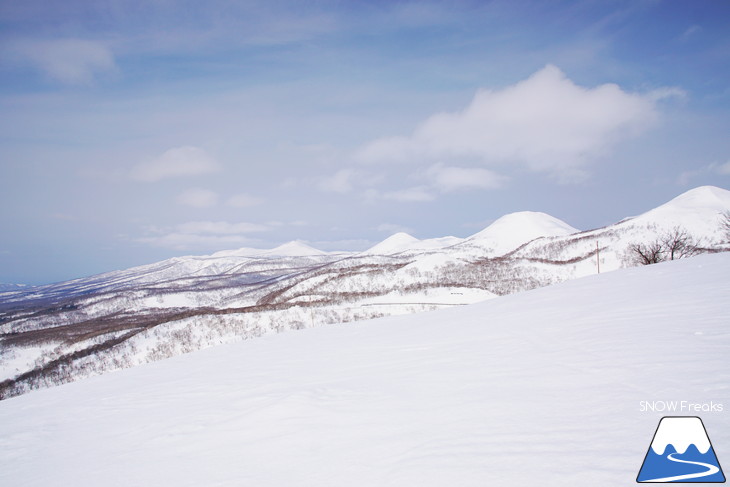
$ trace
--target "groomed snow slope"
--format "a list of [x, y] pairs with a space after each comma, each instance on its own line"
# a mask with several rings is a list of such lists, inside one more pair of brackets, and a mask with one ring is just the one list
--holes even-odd
[[715, 254], [590, 277], [461, 308], [301, 331], [223, 346], [59, 387], [39, 391], [0, 402], [0, 485], [47, 486], [105, 485], [110, 486], [480, 486], [632, 486], [662, 412], [640, 412], [640, 401], [681, 400], [725, 405], [723, 412], [685, 413], [702, 417], [721, 463], [730, 463], [730, 254]]

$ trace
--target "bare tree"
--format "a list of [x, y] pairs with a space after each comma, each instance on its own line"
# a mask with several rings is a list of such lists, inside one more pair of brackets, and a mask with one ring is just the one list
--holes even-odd
[[721, 215], [721, 227], [725, 233], [725, 239], [727, 243], [730, 243], [730, 211], [724, 211]]
[[700, 244], [690, 235], [686, 229], [677, 226], [663, 236], [661, 244], [669, 261], [696, 255], [701, 252]]
[[632, 255], [635, 262], [640, 265], [646, 265], [658, 263], [664, 261], [664, 250], [660, 242], [656, 241], [648, 244], [638, 243], [632, 244], [629, 248], [629, 250]]
[[646, 265], [653, 264], [669, 260], [674, 260], [693, 256], [703, 252], [699, 243], [686, 229], [677, 226], [670, 231], [665, 233], [652, 242], [646, 243], [635, 243], [629, 246], [629, 251], [633, 258], [634, 262], [640, 265]]

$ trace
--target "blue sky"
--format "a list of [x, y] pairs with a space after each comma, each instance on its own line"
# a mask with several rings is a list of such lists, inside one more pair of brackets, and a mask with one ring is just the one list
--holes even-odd
[[730, 189], [730, 3], [721, 1], [443, 1], [439, 2], [291, 1], [14, 1], [0, 0], [0, 282], [40, 284], [143, 264], [178, 255], [201, 254], [238, 247], [269, 248], [297, 238], [324, 250], [360, 250], [402, 229], [420, 238], [471, 235], [506, 213], [524, 210], [545, 211], [580, 229], [595, 228], [650, 209], [691, 188], [709, 184]]

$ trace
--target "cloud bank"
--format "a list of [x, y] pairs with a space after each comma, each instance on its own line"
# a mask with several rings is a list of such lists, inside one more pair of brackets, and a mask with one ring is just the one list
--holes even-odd
[[146, 182], [155, 182], [166, 179], [193, 176], [216, 172], [220, 170], [220, 164], [209, 155], [201, 148], [190, 146], [184, 146], [168, 150], [156, 158], [139, 164], [132, 168], [131, 177], [137, 181]]
[[465, 168], [461, 167], [447, 166], [441, 163], [437, 163], [428, 168], [426, 173], [434, 187], [442, 192], [451, 192], [472, 189], [496, 189], [502, 186], [507, 178], [487, 169], [481, 168]]
[[229, 206], [237, 208], [244, 208], [251, 207], [259, 205], [263, 203], [263, 199], [243, 193], [239, 193], [229, 197], [226, 203]]
[[[578, 86], [556, 67], [548, 65], [525, 80], [501, 90], [480, 90], [463, 111], [435, 114], [420, 124], [410, 136], [397, 136], [378, 139], [366, 145], [355, 155], [359, 161], [373, 163], [434, 163], [447, 161], [450, 165], [456, 161], [489, 165], [519, 164], [532, 171], [547, 173], [561, 179], [579, 179], [585, 175], [585, 167], [605, 154], [620, 140], [640, 134], [657, 120], [656, 101], [667, 96], [668, 92], [642, 94], [628, 93], [615, 84], [606, 84], [591, 88]], [[440, 168], [443, 189], [448, 189], [453, 182], [462, 181], [466, 173]], [[472, 173], [477, 184], [485, 187], [497, 184], [496, 176], [485, 173]]]
[[71, 85], [85, 85], [92, 84], [96, 77], [103, 73], [112, 72], [117, 69], [114, 56], [109, 48], [101, 42], [79, 39], [36, 40], [18, 40], [11, 43], [6, 47], [3, 57], [8, 58], [14, 63], [30, 66], [41, 72], [49, 78], [61, 83]]
[[207, 250], [218, 250], [235, 246], [249, 245], [256, 241], [249, 235], [270, 231], [270, 226], [246, 222], [239, 222], [233, 223], [225, 221], [190, 221], [167, 228], [156, 228], [149, 230], [153, 235], [137, 239], [138, 241], [152, 246], [166, 248], [178, 251]]
[[217, 193], [210, 190], [199, 188], [191, 188], [178, 195], [176, 201], [181, 205], [199, 208], [207, 208], [215, 206], [218, 202], [219, 197]]

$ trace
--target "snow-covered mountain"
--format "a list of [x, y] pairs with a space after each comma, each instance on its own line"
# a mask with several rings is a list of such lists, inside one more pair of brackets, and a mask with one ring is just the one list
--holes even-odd
[[722, 465], [730, 464], [730, 370], [727, 352], [730, 348], [730, 252], [603, 274], [459, 308], [277, 335], [213, 348], [0, 402], [0, 485], [33, 487], [93, 485], [116, 486], [355, 486], [578, 486], [609, 487], [633, 485], [661, 415], [698, 415], [694, 408], [667, 412], [641, 410], [642, 402], [684, 401], [694, 407], [724, 406], [723, 412], [699, 412]]
[[0, 392], [0, 396], [14, 395], [35, 388], [147, 362], [210, 346], [282, 331], [463, 305], [637, 264], [631, 247], [637, 244], [648, 245], [677, 228], [685, 229], [697, 248], [706, 253], [729, 249], [721, 215], [730, 209], [730, 192], [716, 187], [702, 187], [690, 191], [651, 211], [603, 228], [581, 232], [558, 219], [540, 212], [519, 212], [502, 217], [482, 231], [464, 239], [449, 237], [421, 240], [401, 232], [361, 253], [325, 253], [296, 241], [271, 250], [240, 249], [203, 256], [176, 257], [161, 262], [52, 285], [0, 292]]
[[486, 249], [494, 256], [502, 255], [526, 243], [538, 238], [547, 237], [560, 237], [578, 233], [579, 230], [556, 218], [541, 212], [524, 211], [506, 215], [500, 218], [483, 230], [466, 239], [469, 244], [477, 245]]
[[361, 253], [361, 255], [389, 255], [409, 250], [412, 247], [420, 243], [420, 240], [404, 232], [399, 232], [389, 237], [367, 250]]
[[420, 240], [404, 232], [398, 232], [365, 251], [357, 254], [361, 256], [372, 255], [392, 255], [402, 253], [416, 253], [421, 251], [425, 251], [442, 249], [456, 245], [464, 241], [464, 239], [451, 236]]
[[220, 251], [211, 255], [212, 258], [239, 257], [248, 257], [253, 258], [268, 257], [272, 258], [283, 257], [301, 257], [324, 256], [334, 254], [322, 251], [314, 248], [301, 241], [293, 241], [281, 245], [273, 249], [265, 249], [243, 248], [232, 250]]

